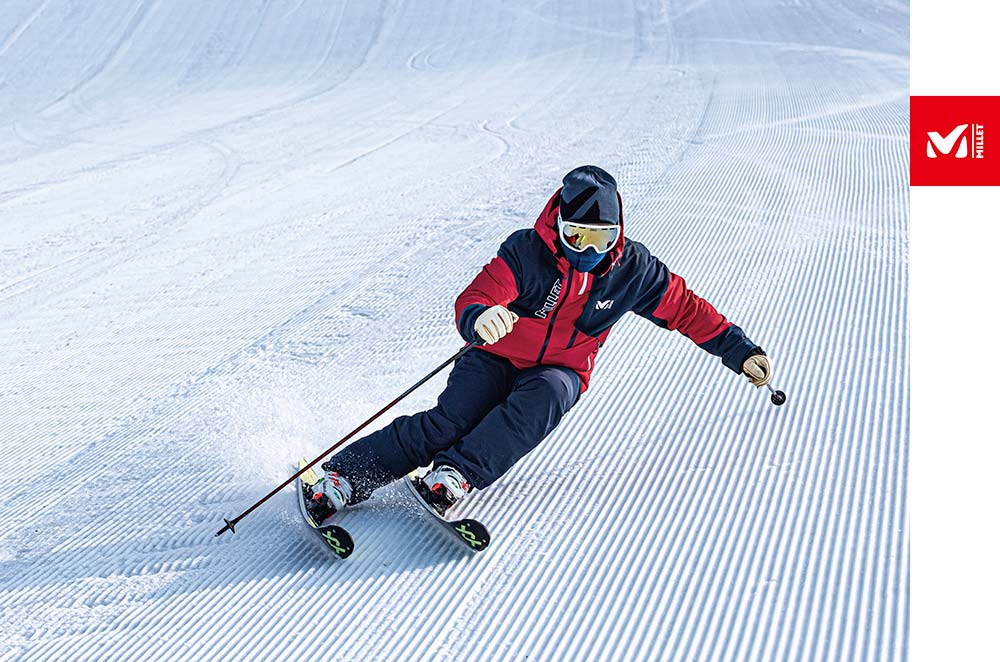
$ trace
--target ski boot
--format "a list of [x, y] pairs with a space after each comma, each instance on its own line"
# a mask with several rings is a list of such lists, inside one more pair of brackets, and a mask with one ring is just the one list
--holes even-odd
[[430, 472], [417, 482], [416, 487], [421, 497], [441, 516], [461, 499], [468, 495], [471, 489], [471, 485], [457, 469], [447, 465], [441, 465], [433, 468]]
[[317, 483], [303, 485], [306, 509], [310, 516], [317, 525], [321, 525], [324, 521], [346, 506], [349, 502], [353, 491], [350, 483], [346, 477], [334, 471], [326, 471]]

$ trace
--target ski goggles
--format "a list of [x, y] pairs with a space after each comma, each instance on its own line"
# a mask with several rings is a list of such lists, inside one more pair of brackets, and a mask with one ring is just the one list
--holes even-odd
[[570, 221], [564, 221], [560, 214], [557, 218], [557, 226], [564, 245], [576, 252], [583, 252], [589, 247], [593, 248], [600, 254], [610, 251], [617, 242], [620, 232], [620, 225], [593, 224]]

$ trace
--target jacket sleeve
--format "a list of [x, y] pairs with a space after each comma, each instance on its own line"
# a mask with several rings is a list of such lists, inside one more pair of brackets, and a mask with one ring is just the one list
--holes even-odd
[[643, 317], [664, 328], [680, 331], [706, 351], [721, 358], [724, 365], [737, 373], [742, 373], [742, 363], [750, 356], [765, 353], [747, 337], [741, 328], [730, 322], [707, 301], [688, 289], [683, 278], [670, 272], [659, 260], [653, 257], [647, 276], [644, 280], [643, 294], [634, 310]]
[[494, 305], [507, 305], [516, 299], [518, 295], [517, 280], [515, 274], [517, 264], [508, 241], [501, 248], [498, 255], [485, 265], [480, 272], [458, 297], [455, 304], [456, 324], [461, 335], [467, 342], [474, 342], [476, 338], [474, 327], [476, 319], [485, 310]]

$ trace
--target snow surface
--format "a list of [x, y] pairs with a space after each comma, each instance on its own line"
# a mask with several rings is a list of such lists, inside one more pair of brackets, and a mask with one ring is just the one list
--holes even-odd
[[[908, 627], [907, 4], [893, 0], [500, 1], [190, 0], [4, 0], [0, 22], [0, 659], [317, 659], [899, 660], [905, 658]], [[631, 317], [619, 324], [598, 362], [591, 389], [550, 438], [499, 482], [462, 506], [491, 525], [495, 543], [486, 554], [469, 558], [407, 501], [400, 485], [345, 517], [359, 548], [346, 563], [333, 559], [303, 527], [289, 488], [243, 522], [235, 536], [212, 537], [218, 527], [286, 477], [295, 458], [317, 453], [462, 346], [452, 324], [452, 300], [511, 231], [531, 223], [565, 171], [584, 162], [602, 164], [621, 181], [628, 230], [768, 350], [790, 402], [780, 409], [683, 337]], [[392, 414], [430, 407], [444, 381], [438, 376]]]

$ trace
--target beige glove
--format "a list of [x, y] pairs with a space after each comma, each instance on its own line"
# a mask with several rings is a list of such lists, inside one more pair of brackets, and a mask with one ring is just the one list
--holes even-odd
[[494, 305], [479, 315], [474, 325], [474, 329], [478, 336], [484, 340], [486, 344], [494, 344], [511, 331], [514, 323], [518, 321], [518, 316], [501, 305]]
[[755, 355], [746, 359], [742, 366], [743, 373], [747, 375], [751, 383], [758, 388], [769, 383], [772, 376], [772, 369], [770, 361], [766, 355]]

